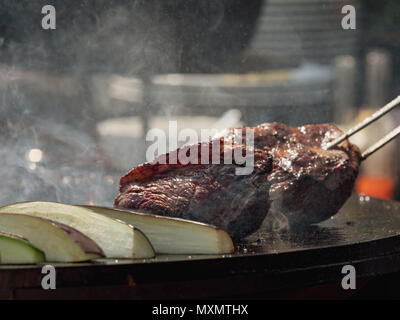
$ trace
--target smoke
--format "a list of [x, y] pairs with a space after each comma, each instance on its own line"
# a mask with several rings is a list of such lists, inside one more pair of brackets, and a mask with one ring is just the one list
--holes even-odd
[[[91, 77], [97, 74], [107, 74], [142, 75], [146, 73], [169, 71], [176, 68], [177, 60], [174, 55], [173, 27], [165, 21], [167, 17], [161, 4], [153, 3], [151, 7], [144, 1], [90, 1], [86, 0], [73, 2], [59, 1], [21, 1], [5, 0], [0, 3], [0, 37], [2, 41], [0, 60], [0, 160], [2, 164], [0, 168], [0, 205], [18, 201], [41, 200], [75, 203], [92, 203], [111, 206], [118, 189], [118, 178], [123, 173], [115, 169], [99, 147], [95, 124], [102, 119], [115, 116], [112, 106], [102, 112], [97, 109], [92, 96]], [[57, 30], [41, 30], [41, 7], [47, 4], [54, 5], [57, 13]], [[30, 159], [29, 154], [33, 150], [40, 154], [40, 159]]]
[[[149, 82], [153, 75], [158, 74], [182, 72], [214, 72], [223, 70], [229, 55], [242, 49], [248, 39], [249, 29], [260, 4], [241, 6], [238, 0], [219, 0], [199, 2], [192, 0], [165, 1], [85, 0], [76, 1], [54, 0], [1, 0], [0, 5], [0, 158], [2, 165], [0, 169], [0, 205], [18, 201], [39, 200], [57, 201], [71, 203], [92, 203], [110, 206], [118, 190], [119, 177], [123, 174], [122, 170], [114, 167], [110, 158], [104, 154], [96, 128], [97, 124], [104, 119], [131, 116], [143, 119], [150, 115], [167, 115], [172, 117], [184, 109], [184, 102], [167, 104], [155, 110], [149, 99]], [[98, 98], [100, 94], [94, 85], [94, 78], [108, 78], [114, 75], [139, 79], [140, 102], [134, 103], [125, 103], [124, 108], [114, 108], [116, 101], [109, 100], [100, 107]], [[43, 30], [41, 26], [42, 15], [41, 10], [46, 4], [56, 7], [56, 30]], [[28, 157], [32, 150], [41, 155], [39, 160]], [[138, 152], [132, 142], [125, 152], [133, 153]], [[251, 23], [236, 23], [233, 18], [248, 19]], [[241, 11], [251, 7], [254, 13], [250, 14]], [[221, 41], [228, 38], [224, 46]]]

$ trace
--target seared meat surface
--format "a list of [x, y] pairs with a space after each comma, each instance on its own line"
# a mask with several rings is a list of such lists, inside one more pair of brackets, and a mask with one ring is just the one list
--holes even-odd
[[[220, 140], [220, 148], [221, 164], [204, 164], [184, 163], [168, 164], [168, 160], [180, 150], [164, 155], [167, 164], [160, 164], [160, 159], [138, 166], [121, 179], [120, 193], [115, 200], [115, 207], [139, 210], [156, 214], [184, 218], [212, 224], [223, 228], [229, 232], [233, 238], [242, 238], [257, 230], [266, 216], [264, 227], [275, 229], [274, 220], [286, 220], [288, 226], [316, 223], [326, 219], [335, 214], [350, 195], [357, 175], [360, 161], [360, 153], [357, 147], [346, 141], [331, 150], [323, 150], [324, 145], [339, 136], [342, 132], [332, 124], [308, 125], [297, 128], [278, 123], [267, 123], [251, 128], [247, 127], [229, 130]], [[254, 129], [254, 149], [250, 149], [254, 156], [254, 170], [248, 175], [235, 175], [235, 169], [240, 165], [234, 162], [230, 164], [223, 164], [223, 156], [230, 153], [236, 148], [246, 149], [241, 141], [239, 132], [247, 129]], [[202, 149], [211, 149], [212, 142], [197, 145], [199, 157]], [[236, 139], [232, 147], [228, 142], [232, 137]]]
[[[335, 126], [328, 124], [305, 125], [297, 128], [278, 123], [265, 123], [254, 128], [255, 132], [254, 143], [256, 148], [265, 149], [273, 157], [273, 167], [272, 172], [268, 174], [267, 180], [269, 184], [270, 211], [263, 227], [273, 229], [290, 226], [306, 225], [320, 222], [327, 219], [336, 213], [351, 194], [355, 180], [357, 176], [361, 157], [358, 147], [346, 141], [331, 150], [324, 150], [324, 146], [342, 134], [343, 132]], [[233, 129], [226, 136], [235, 136]], [[278, 221], [280, 224], [276, 226], [271, 225]]]
[[[224, 156], [232, 153], [236, 147], [244, 151], [244, 146], [233, 146], [226, 144], [221, 138], [219, 155], [221, 164], [199, 164], [183, 164], [179, 162], [175, 164], [163, 164], [157, 163], [158, 159], [152, 164], [144, 164], [137, 167], [121, 179], [120, 195], [115, 199], [115, 206], [124, 208], [135, 209], [155, 214], [183, 218], [212, 224], [224, 229], [234, 238], [241, 238], [257, 230], [268, 212], [269, 207], [268, 188], [265, 178], [272, 168], [272, 159], [267, 152], [250, 150], [254, 156], [254, 169], [251, 175], [236, 175], [235, 170], [239, 165], [234, 162], [230, 164], [224, 164]], [[199, 143], [198, 148], [199, 157], [202, 149], [209, 149], [210, 163], [212, 159], [211, 143]], [[168, 153], [167, 159], [172, 157], [174, 153]]]

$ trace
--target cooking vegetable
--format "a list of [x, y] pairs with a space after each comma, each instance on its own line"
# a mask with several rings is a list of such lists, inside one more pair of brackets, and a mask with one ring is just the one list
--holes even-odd
[[[45, 219], [28, 215], [7, 213], [4, 213], [0, 215], [0, 232], [2, 232], [2, 238], [0, 248], [1, 259], [2, 263], [26, 263], [25, 259], [30, 262], [43, 261], [45, 255], [46, 261], [59, 262], [71, 262], [84, 261], [92, 259], [99, 258], [103, 256], [101, 249], [92, 240], [70, 227]], [[4, 233], [16, 234], [27, 240], [21, 240], [21, 238], [12, 238], [4, 236]], [[42, 255], [39, 254], [42, 250]]]
[[223, 230], [210, 225], [205, 224], [182, 219], [159, 216], [155, 215], [94, 206], [80, 206], [105, 216], [121, 220], [138, 227], [148, 236], [157, 253], [172, 254], [222, 254], [231, 253], [235, 250], [230, 236]]
[[0, 208], [0, 213], [27, 214], [33, 216], [49, 219], [66, 225], [79, 231], [96, 242], [103, 251], [106, 257], [111, 258], [149, 258], [154, 257], [154, 251], [152, 245], [144, 234], [139, 230], [121, 221], [117, 221], [104, 216], [97, 214], [90, 210], [80, 207], [73, 206], [65, 204], [50, 202], [26, 202], [13, 204]]
[[35, 247], [25, 239], [19, 236], [0, 232], [0, 264], [34, 264], [42, 262], [45, 260], [45, 254], [40, 250]]

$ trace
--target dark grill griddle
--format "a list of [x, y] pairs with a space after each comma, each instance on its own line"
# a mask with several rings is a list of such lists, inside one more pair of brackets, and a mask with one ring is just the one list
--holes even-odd
[[57, 290], [43, 290], [40, 285], [42, 277], [41, 268], [36, 266], [0, 266], [0, 298], [23, 299], [103, 299], [128, 299], [225, 298], [247, 298], [308, 297], [314, 293], [319, 297], [346, 297], [357, 292], [341, 289], [341, 270], [344, 265], [351, 264], [357, 269], [357, 289], [363, 287], [370, 280], [400, 271], [400, 203], [363, 197], [353, 196], [336, 216], [318, 225], [299, 230], [276, 234], [259, 234], [251, 236], [238, 246], [237, 254], [226, 256], [160, 256], [155, 259], [141, 260], [101, 260], [93, 263], [55, 264], [57, 272]]

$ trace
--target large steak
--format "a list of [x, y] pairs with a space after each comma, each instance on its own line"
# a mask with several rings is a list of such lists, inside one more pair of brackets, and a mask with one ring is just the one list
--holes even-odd
[[[266, 123], [256, 127], [248, 128], [230, 129], [220, 140], [221, 164], [181, 164], [160, 164], [158, 159], [151, 163], [145, 163], [135, 168], [121, 179], [120, 193], [115, 200], [116, 207], [140, 210], [156, 214], [185, 218], [208, 223], [224, 228], [235, 238], [242, 238], [257, 230], [268, 214], [263, 227], [275, 229], [274, 221], [286, 221], [287, 226], [305, 225], [322, 221], [336, 213], [350, 195], [357, 175], [360, 161], [360, 153], [357, 147], [346, 141], [331, 150], [324, 150], [323, 146], [343, 133], [338, 128], [330, 124], [308, 125], [297, 128], [278, 123]], [[223, 164], [222, 157], [236, 148], [246, 149], [240, 139], [239, 132], [252, 129], [254, 133], [254, 170], [248, 175], [235, 175], [235, 168], [241, 165], [234, 162], [230, 164]], [[211, 149], [212, 141], [197, 144], [199, 157], [202, 149]], [[173, 152], [163, 156], [163, 161], [175, 154]], [[223, 142], [234, 140], [233, 146]]]

